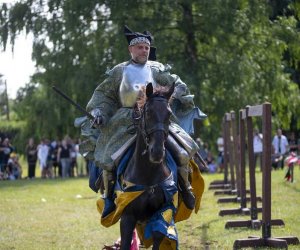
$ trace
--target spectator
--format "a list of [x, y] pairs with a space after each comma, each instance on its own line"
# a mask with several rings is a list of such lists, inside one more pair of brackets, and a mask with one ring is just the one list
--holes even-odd
[[206, 160], [209, 171], [209, 173], [216, 173], [218, 168], [217, 164], [215, 162], [215, 158], [213, 156], [211, 151], [208, 151]]
[[66, 178], [69, 177], [71, 160], [70, 155], [71, 151], [70, 147], [67, 143], [67, 140], [65, 139], [63, 140], [62, 141], [62, 145], [58, 148], [58, 152], [57, 157], [59, 163], [60, 161], [62, 168], [62, 178]]
[[11, 144], [8, 138], [5, 138], [0, 146], [0, 158], [1, 172], [5, 172], [7, 168], [8, 161], [10, 157], [10, 155], [14, 150], [14, 148]]
[[79, 149], [80, 139], [78, 139], [75, 144], [76, 160], [77, 164], [78, 176], [82, 176], [81, 177], [85, 175], [84, 172], [84, 170], [86, 163], [85, 164], [86, 161], [82, 155], [80, 154]]
[[46, 177], [51, 178], [53, 178], [53, 152], [54, 150], [50, 141], [50, 140], [47, 139], [46, 142], [47, 147], [48, 145], [48, 152], [47, 156], [46, 165], [45, 173]]
[[58, 153], [58, 148], [60, 147], [61, 143], [59, 140], [54, 140], [51, 144], [52, 150], [53, 148], [52, 154], [53, 170], [53, 174], [55, 178], [59, 176], [61, 177], [62, 176], [61, 165], [58, 161], [57, 157]]
[[289, 148], [289, 152], [294, 152], [297, 156], [298, 152], [298, 142], [295, 137], [295, 133], [293, 132], [291, 132], [291, 133], [288, 140]]
[[0, 178], [3, 179], [4, 179], [5, 164], [4, 163], [4, 147], [2, 145], [2, 139], [0, 136]]
[[46, 143], [47, 140], [45, 139], [43, 139], [38, 147], [38, 159], [40, 164], [41, 174], [41, 178], [46, 178], [47, 166], [47, 161], [49, 148], [47, 144]]
[[75, 177], [75, 171], [77, 176], [78, 176], [78, 168], [77, 163], [77, 159], [76, 155], [77, 156], [76, 152], [75, 143], [71, 140], [69, 141], [70, 151], [70, 175], [71, 177]]
[[283, 157], [282, 155], [278, 153], [276, 155], [274, 152], [274, 148], [271, 156], [271, 161], [272, 169], [277, 170], [278, 168], [278, 166], [281, 161], [283, 161]]
[[218, 167], [220, 172], [223, 172], [224, 168], [224, 140], [222, 136], [222, 135], [221, 133], [217, 140], [217, 144], [218, 156], [217, 161]]
[[288, 154], [288, 148], [289, 146], [287, 138], [282, 134], [282, 130], [280, 129], [278, 129], [276, 134], [273, 139], [272, 144], [274, 150], [274, 154], [277, 155], [279, 155], [278, 154], [282, 156], [282, 158], [279, 162], [278, 160], [278, 168], [279, 166], [282, 170], [284, 166], [284, 157], [287, 152]]
[[13, 152], [13, 154], [12, 152], [8, 161], [7, 168], [8, 178], [11, 180], [21, 179], [22, 177], [22, 168], [19, 162], [17, 154]]
[[34, 142], [34, 139], [32, 138], [30, 138], [27, 145], [26, 144], [25, 155], [27, 160], [28, 166], [28, 178], [31, 179], [35, 178], [35, 174], [37, 158], [37, 147]]
[[255, 128], [254, 130], [253, 141], [254, 160], [255, 164], [255, 169], [257, 164], [257, 159], [259, 158], [260, 167], [260, 171], [262, 171], [262, 157], [263, 147], [262, 138], [262, 134], [259, 133], [258, 129]]

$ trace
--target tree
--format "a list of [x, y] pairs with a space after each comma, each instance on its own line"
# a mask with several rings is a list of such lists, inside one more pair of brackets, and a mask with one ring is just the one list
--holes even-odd
[[[232, 110], [237, 111], [244, 106], [258, 104], [268, 101], [272, 103], [275, 124], [288, 128], [292, 117], [298, 115], [299, 95], [299, 86], [292, 81], [290, 67], [297, 71], [299, 67], [299, 33], [297, 29], [299, 8], [295, 1], [287, 1], [282, 5], [278, 5], [276, 1], [244, 0], [209, 1], [201, 0], [174, 0], [156, 1], [152, 0], [132, 1], [108, 1], [50, 0], [46, 1], [29, 0], [9, 6], [4, 4], [0, 13], [0, 39], [3, 49], [10, 38], [11, 44], [20, 31], [33, 32], [35, 39], [33, 46], [33, 57], [37, 66], [37, 72], [32, 78], [31, 82], [36, 88], [29, 104], [31, 116], [23, 116], [28, 122], [43, 117], [43, 122], [38, 123], [35, 131], [48, 136], [58, 133], [62, 135], [67, 133], [74, 135], [79, 133], [72, 126], [74, 117], [81, 115], [51, 91], [51, 85], [56, 85], [83, 106], [87, 102], [97, 84], [104, 78], [103, 74], [107, 68], [129, 58], [122, 29], [125, 24], [135, 30], [142, 31], [146, 29], [151, 31], [155, 37], [154, 43], [157, 48], [158, 61], [171, 64], [174, 71], [189, 85], [191, 92], [195, 94], [195, 101], [209, 117], [205, 130], [207, 138], [216, 138], [220, 129], [222, 118], [225, 112]], [[23, 101], [30, 92], [25, 91]]]

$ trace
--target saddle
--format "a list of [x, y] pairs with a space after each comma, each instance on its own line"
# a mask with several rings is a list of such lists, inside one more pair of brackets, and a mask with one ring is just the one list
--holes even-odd
[[[199, 149], [198, 145], [195, 142], [190, 136], [186, 133], [175, 123], [171, 123], [169, 127], [170, 132], [169, 136], [173, 136], [188, 153], [191, 159], [195, 154], [196, 154]], [[134, 134], [128, 141], [115, 152], [111, 155], [112, 160], [114, 161], [114, 165], [118, 167], [120, 160], [124, 154], [133, 143], [135, 143], [136, 139], [136, 134]]]

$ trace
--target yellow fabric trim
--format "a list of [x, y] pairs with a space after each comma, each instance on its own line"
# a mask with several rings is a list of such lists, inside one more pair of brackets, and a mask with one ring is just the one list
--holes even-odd
[[[124, 209], [129, 203], [143, 193], [145, 191], [127, 192], [121, 192], [117, 192], [116, 205], [116, 210], [104, 218], [101, 218], [101, 224], [106, 227], [108, 227], [114, 224], [119, 220]], [[204, 180], [202, 176], [196, 163], [192, 159], [189, 164], [192, 171], [191, 180], [191, 185], [193, 189], [193, 192], [196, 198], [195, 209], [194, 208], [195, 214], [199, 211], [201, 200], [205, 185]], [[187, 209], [183, 202], [179, 197], [178, 192], [173, 195], [173, 203], [177, 209], [174, 220], [177, 222], [185, 220], [189, 218], [192, 214], [193, 210]], [[144, 240], [144, 234], [145, 224], [137, 224], [136, 227], [139, 237], [147, 249], [153, 244], [152, 239]], [[176, 250], [176, 241], [169, 239], [165, 237], [162, 242], [160, 246], [159, 250]], [[102, 213], [104, 206], [104, 200], [100, 198], [97, 202], [97, 209], [100, 214]], [[163, 216], [166, 221], [170, 221], [170, 215], [167, 209], [163, 214]], [[175, 229], [174, 228], [170, 228], [170, 232]]]
[[[131, 201], [135, 199], [145, 191], [136, 191], [134, 192], [117, 192], [117, 197], [115, 201], [116, 205], [116, 209], [111, 213], [104, 218], [101, 218], [101, 221], [100, 221], [103, 226], [108, 227], [116, 223], [120, 218], [124, 209]], [[104, 206], [104, 200], [100, 198], [97, 202], [97, 209], [100, 214], [102, 214]]]
[[[194, 210], [196, 214], [199, 211], [201, 200], [204, 190], [205, 185], [204, 180], [198, 167], [194, 160], [190, 160], [189, 165], [192, 171], [191, 181], [191, 185], [193, 189], [193, 192], [196, 198]], [[188, 219], [193, 211], [187, 208], [180, 198], [177, 204], [179, 204], [175, 216], [175, 223], [178, 222]]]
[[163, 241], [162, 241], [160, 245], [159, 250], [176, 250], [176, 241], [172, 240], [166, 239], [166, 236]]
[[168, 209], [162, 213], [162, 216], [166, 222], [170, 224], [172, 220], [173, 215], [173, 211], [170, 209]]
[[[197, 164], [192, 159], [189, 164], [192, 171], [191, 181], [191, 185], [196, 199], [194, 212], [196, 213], [200, 210], [201, 199], [204, 191], [205, 183]], [[173, 204], [178, 208], [174, 218], [175, 222], [179, 222], [188, 219], [191, 215], [193, 211], [189, 209], [187, 209], [183, 202], [179, 197], [178, 192], [173, 195]], [[145, 224], [140, 224], [136, 226], [139, 237], [145, 246], [145, 248], [150, 248], [153, 243], [152, 239], [144, 239], [144, 234]], [[176, 241], [168, 239], [165, 236], [160, 246], [159, 250], [176, 250]], [[169, 213], [166, 210], [163, 216], [168, 222], [169, 216], [168, 218]], [[177, 207], [177, 203], [179, 206]], [[172, 228], [169, 229], [172, 230]]]
[[[145, 247], [146, 248], [150, 248], [153, 244], [153, 240], [151, 239], [144, 239], [144, 232], [146, 224], [138, 224], [137, 223], [136, 228], [138, 235], [139, 238]], [[159, 250], [176, 250], [176, 241], [174, 240], [172, 240], [166, 237], [165, 236], [160, 245], [160, 246]], [[175, 233], [174, 228], [170, 227], [170, 232], [173, 230]]]

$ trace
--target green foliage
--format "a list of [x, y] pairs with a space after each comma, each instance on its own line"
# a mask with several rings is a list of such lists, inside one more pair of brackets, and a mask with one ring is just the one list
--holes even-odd
[[10, 136], [17, 133], [22, 127], [24, 123], [25, 122], [19, 121], [11, 121], [1, 120], [0, 127], [0, 129], [1, 133], [6, 134], [8, 136]]
[[0, 135], [2, 138], [7, 137], [12, 141], [13, 141], [13, 145], [17, 151], [17, 152], [22, 153], [24, 152], [25, 147], [24, 143], [26, 142], [27, 138], [23, 138], [23, 135], [24, 121], [11, 121], [1, 120], [0, 125]]
[[21, 120], [26, 120], [27, 130], [39, 136], [61, 136], [65, 134], [78, 135], [78, 131], [73, 126], [74, 118], [81, 115], [51, 90], [52, 85], [56, 85], [83, 107], [88, 101], [98, 83], [103, 80], [106, 69], [129, 58], [126, 41], [123, 35], [123, 28], [125, 24], [134, 30], [140, 31], [149, 30], [155, 36], [154, 44], [157, 48], [158, 61], [172, 65], [174, 73], [178, 74], [189, 86], [195, 97], [195, 102], [209, 117], [206, 123], [204, 139], [217, 137], [224, 113], [233, 110], [237, 111], [247, 105], [260, 104], [267, 101], [272, 103], [274, 125], [288, 129], [293, 118], [299, 116], [299, 60], [300, 56], [299, 41], [299, 2], [290, 0], [283, 1], [235, 0], [218, 1], [192, 0], [188, 1], [178, 0], [153, 1], [149, 0], [137, 1], [106, 1], [50, 0], [46, 1], [29, 0], [9, 6], [3, 5], [0, 15], [0, 41], [4, 49], [9, 37], [11, 44], [21, 30], [34, 33], [33, 59], [36, 63], [37, 71], [32, 77], [30, 84], [21, 90], [16, 101], [16, 112]]

